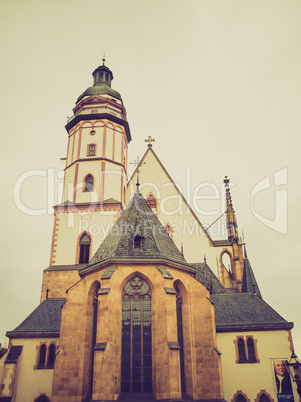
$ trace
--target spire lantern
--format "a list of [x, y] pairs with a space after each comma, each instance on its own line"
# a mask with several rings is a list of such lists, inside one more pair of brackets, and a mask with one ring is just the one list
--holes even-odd
[[111, 82], [113, 79], [113, 74], [111, 70], [107, 67], [104, 64], [104, 58], [103, 60], [103, 65], [98, 67], [94, 70], [92, 74], [94, 79], [94, 82], [93, 86], [100, 85], [108, 85], [111, 89]]

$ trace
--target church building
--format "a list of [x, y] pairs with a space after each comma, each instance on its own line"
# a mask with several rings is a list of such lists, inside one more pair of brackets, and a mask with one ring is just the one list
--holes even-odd
[[0, 360], [0, 402], [9, 402], [172, 401], [201, 401], [256, 402], [299, 401], [296, 384], [290, 377], [287, 364], [294, 350], [291, 332], [294, 323], [287, 321], [265, 302], [248, 258], [245, 245], [240, 238], [228, 178], [224, 179], [225, 188], [227, 235], [224, 240], [213, 240], [177, 187], [154, 150], [153, 138], [146, 139], [146, 151], [129, 180], [128, 175], [128, 147], [132, 139], [126, 112], [120, 93], [111, 88], [113, 73], [103, 62], [93, 73], [93, 84], [79, 96], [66, 126], [68, 138], [62, 202], [54, 206], [54, 223], [49, 267], [43, 270], [40, 304], [19, 326], [7, 332], [9, 343], [8, 351]]

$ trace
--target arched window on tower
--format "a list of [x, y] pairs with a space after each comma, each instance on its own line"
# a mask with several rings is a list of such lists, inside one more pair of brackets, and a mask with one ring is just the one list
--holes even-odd
[[94, 183], [94, 179], [92, 175], [90, 174], [88, 174], [85, 179], [84, 186], [84, 191], [88, 192], [92, 192], [93, 191]]
[[40, 346], [39, 353], [39, 360], [37, 368], [40, 369], [45, 369], [46, 353], [46, 351], [47, 349], [45, 344], [43, 344]]
[[79, 264], [88, 263], [89, 261], [90, 249], [91, 241], [90, 236], [86, 233], [85, 233], [81, 236], [79, 244], [80, 249], [79, 252]]

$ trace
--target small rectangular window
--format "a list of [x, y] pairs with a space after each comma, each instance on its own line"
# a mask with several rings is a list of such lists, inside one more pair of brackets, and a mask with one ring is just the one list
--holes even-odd
[[88, 156], [95, 156], [95, 144], [91, 144], [89, 145], [88, 146]]
[[92, 109], [91, 114], [97, 114], [98, 112], [98, 110], [93, 110]]

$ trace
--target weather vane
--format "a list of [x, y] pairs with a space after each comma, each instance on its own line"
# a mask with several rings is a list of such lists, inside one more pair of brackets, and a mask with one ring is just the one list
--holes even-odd
[[103, 52], [103, 56], [102, 61], [103, 61], [103, 65], [105, 65], [105, 60], [106, 62], [105, 56], [105, 52], [102, 48]]

